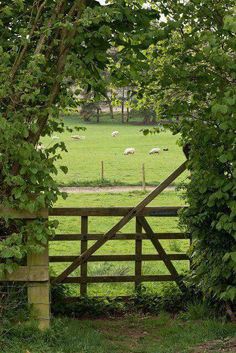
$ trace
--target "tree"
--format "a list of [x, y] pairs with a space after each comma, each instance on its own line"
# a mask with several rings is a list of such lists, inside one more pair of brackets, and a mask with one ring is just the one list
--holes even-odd
[[[0, 52], [1, 58], [0, 69], [1, 73], [0, 82], [0, 201], [3, 207], [34, 212], [45, 207], [51, 207], [60, 194], [53, 177], [57, 172], [54, 162], [61, 158], [59, 150], [66, 150], [66, 146], [61, 142], [45, 149], [37, 148], [41, 136], [50, 135], [65, 128], [60, 116], [60, 110], [74, 103], [70, 87], [78, 82], [90, 89], [96, 86], [100, 79], [100, 74], [109, 63], [109, 49], [122, 42], [124, 47], [131, 53], [138, 49], [132, 47], [133, 39], [140, 34], [140, 42], [143, 38], [143, 27], [149, 23], [148, 11], [142, 8], [142, 1], [110, 1], [110, 5], [102, 7], [94, 0], [40, 0], [34, 1], [12, 0], [2, 0], [0, 14]], [[55, 222], [38, 220], [29, 223], [1, 218], [0, 223], [0, 232], [5, 235], [0, 246], [0, 257], [6, 260], [0, 264], [0, 271], [12, 271], [14, 264], [20, 262], [28, 252], [39, 251], [41, 247], [54, 232]], [[62, 171], [67, 172], [66, 166], [61, 166]]]
[[236, 236], [236, 200], [235, 196], [236, 178], [236, 123], [235, 52], [236, 43], [235, 8], [235, 1], [227, 0], [206, 0], [168, 1], [156, 1], [156, 6], [166, 16], [155, 25], [159, 39], [163, 38], [156, 45], [149, 48], [149, 69], [146, 79], [147, 86], [140, 90], [140, 99], [151, 96], [159, 116], [170, 119], [178, 118], [178, 125], [174, 127], [176, 132], [181, 132], [183, 145], [189, 145], [189, 162], [188, 166], [191, 174], [186, 196], [189, 208], [183, 212], [182, 219], [183, 223], [193, 239], [192, 257], [194, 265], [192, 275], [194, 282], [199, 285], [205, 294], [232, 303], [236, 298], [236, 248], [235, 244]]

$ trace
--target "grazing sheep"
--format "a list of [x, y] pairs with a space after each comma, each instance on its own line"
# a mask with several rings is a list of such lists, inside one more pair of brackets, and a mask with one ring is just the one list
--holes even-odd
[[126, 148], [124, 152], [124, 155], [134, 154], [135, 153], [135, 149], [133, 148]]
[[114, 137], [118, 136], [119, 132], [117, 131], [113, 131], [111, 135], [113, 136], [111, 137]]
[[75, 135], [71, 136], [72, 139], [79, 140], [84, 140], [85, 138], [85, 136]]
[[165, 147], [164, 149], [163, 147], [163, 151], [169, 151], [169, 148]]
[[52, 137], [53, 140], [58, 139], [59, 139], [59, 137], [55, 135], [53, 136]]
[[150, 156], [152, 154], [159, 154], [161, 150], [160, 148], [152, 148], [149, 152]]
[[45, 146], [41, 143], [39, 143], [36, 147], [37, 152], [38, 151], [42, 150], [42, 152], [45, 148]]

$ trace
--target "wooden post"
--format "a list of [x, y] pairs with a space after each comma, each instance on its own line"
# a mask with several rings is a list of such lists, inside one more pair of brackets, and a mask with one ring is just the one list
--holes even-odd
[[145, 165], [143, 162], [142, 167], [142, 181], [143, 191], [146, 191], [146, 185], [145, 170]]
[[141, 258], [142, 254], [142, 239], [140, 235], [138, 234], [142, 233], [142, 227], [136, 217], [136, 231], [135, 250], [135, 290], [137, 290], [140, 286], [141, 282], [142, 268], [142, 262]]
[[[88, 235], [88, 216], [82, 216], [81, 219], [81, 233], [83, 238], [81, 241], [81, 253], [85, 252], [87, 250], [88, 246], [87, 233]], [[86, 262], [81, 265], [81, 279], [82, 281], [80, 287], [80, 294], [83, 296], [87, 295], [87, 284], [86, 280], [87, 276], [87, 262]]]
[[28, 303], [32, 306], [38, 320], [39, 324], [39, 328], [42, 330], [48, 329], [50, 325], [50, 296], [49, 267], [48, 244], [44, 250], [44, 251], [38, 254], [34, 254], [28, 255], [27, 259], [28, 273], [37, 270], [37, 272], [41, 272], [43, 269], [43, 273], [47, 271], [47, 280], [44, 276], [43, 282], [28, 282]]
[[101, 161], [101, 180], [104, 181], [104, 163], [105, 162]]

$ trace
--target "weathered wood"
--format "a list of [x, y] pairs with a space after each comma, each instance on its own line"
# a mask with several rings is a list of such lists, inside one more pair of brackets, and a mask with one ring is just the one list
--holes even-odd
[[135, 250], [135, 278], [136, 278], [135, 283], [135, 287], [136, 291], [140, 286], [141, 284], [142, 266], [142, 238], [137, 234], [142, 233], [142, 227], [138, 221], [137, 222], [137, 217], [136, 219], [136, 225], [135, 223], [136, 231]]
[[167, 268], [179, 287], [180, 289], [184, 289], [185, 287], [181, 280], [179, 279], [179, 275], [176, 269], [167, 255], [159, 240], [153, 236], [154, 232], [153, 233], [152, 229], [147, 221], [144, 217], [140, 217], [139, 216], [138, 221], [143, 228], [149, 236], [152, 243], [156, 249], [158, 253], [161, 257]]
[[[86, 278], [87, 283], [117, 283], [121, 282], [122, 283], [131, 282], [135, 282], [135, 276], [92, 276]], [[175, 279], [170, 275], [144, 275], [140, 277], [141, 282], [146, 282], [165, 281], [174, 281]], [[82, 278], [80, 277], [67, 277], [61, 282], [64, 283], [69, 283], [73, 284], [80, 283], [85, 280], [80, 279]], [[51, 277], [51, 281], [55, 281], [56, 277]]]
[[[88, 246], [87, 234], [88, 232], [88, 216], [82, 216], [81, 219], [81, 232], [83, 235], [83, 237], [81, 241], [81, 253], [85, 252], [87, 250]], [[81, 264], [81, 275], [82, 281], [80, 287], [80, 293], [83, 297], [84, 296], [87, 294], [87, 285], [86, 281], [87, 273], [87, 268], [88, 266], [86, 261], [85, 263]]]
[[130, 220], [139, 215], [142, 210], [153, 200], [170, 184], [186, 169], [187, 160], [178, 168], [164, 181], [154, 190], [149, 194], [135, 207], [131, 210], [112, 227], [109, 231], [105, 233], [101, 239], [97, 240], [95, 244], [94, 244], [88, 249], [74, 260], [58, 277], [54, 279], [54, 282], [57, 283], [61, 282], [78, 267], [83, 263], [87, 261], [88, 258], [109, 240], [114, 237], [116, 233], [122, 229]]
[[[182, 233], [154, 233], [154, 236], [162, 240], [176, 239], [176, 240], [180, 239], [181, 240], [186, 240], [190, 239], [190, 235]], [[124, 233], [122, 234], [118, 233], [110, 240], [136, 240], [137, 235], [138, 236], [142, 239], [149, 239], [148, 235], [144, 233]], [[51, 241], [79, 241], [83, 239], [83, 235], [81, 234], [57, 234]], [[102, 234], [88, 234], [87, 236], [87, 240], [98, 240], [104, 235]]]
[[17, 270], [10, 274], [5, 274], [1, 279], [0, 277], [0, 281], [5, 281], [24, 282], [45, 282], [49, 280], [48, 267], [46, 266], [35, 266], [31, 268], [29, 268], [26, 266], [22, 266], [17, 269]]
[[14, 219], [30, 219], [43, 218], [47, 218], [48, 216], [48, 210], [46, 209], [42, 209], [39, 211], [32, 213], [28, 212], [28, 211], [6, 208], [0, 205], [0, 217], [6, 217]]
[[[134, 209], [131, 207], [94, 207], [76, 208], [72, 208], [66, 207], [68, 208], [53, 208], [49, 210], [49, 215], [52, 216], [92, 216], [102, 217], [107, 216], [125, 216]], [[178, 216], [178, 212], [184, 208], [186, 208], [182, 206], [169, 206], [165, 207], [146, 207], [138, 211], [140, 215], [153, 217], [157, 216], [164, 217], [174, 217]]]
[[37, 317], [39, 324], [39, 328], [42, 330], [49, 328], [50, 322], [50, 308], [49, 291], [50, 293], [49, 286], [49, 265], [48, 246], [45, 246], [45, 250], [38, 254], [29, 254], [27, 258], [27, 269], [30, 273], [30, 271], [35, 270], [40, 272], [40, 268], [45, 268], [47, 275], [47, 281], [43, 283], [38, 282], [28, 283], [28, 304], [32, 305]]
[[48, 329], [50, 324], [50, 302], [49, 298], [50, 286], [49, 281], [48, 281], [44, 283], [28, 283], [28, 301], [30, 305], [32, 305], [39, 327], [42, 330]]
[[[140, 261], [162, 261], [162, 257], [160, 255], [152, 254], [145, 254], [141, 255], [109, 255], [94, 255], [90, 257], [87, 261], [88, 262], [104, 262], [108, 261], [112, 262], [133, 261], [139, 262]], [[68, 263], [73, 261], [78, 257], [76, 256], [69, 255], [65, 256], [60, 256], [56, 255], [58, 256], [50, 256], [49, 259], [50, 263]], [[179, 254], [167, 254], [168, 258], [171, 260], [189, 260], [189, 258], [186, 254], [182, 254], [178, 253]]]

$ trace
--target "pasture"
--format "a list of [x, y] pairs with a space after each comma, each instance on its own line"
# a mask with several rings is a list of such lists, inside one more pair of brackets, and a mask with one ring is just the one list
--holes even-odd
[[[128, 192], [130, 193], [110, 194], [70, 194], [66, 201], [61, 199], [56, 206], [61, 207], [101, 207], [124, 206], [135, 206], [139, 201], [143, 199], [145, 194], [142, 192]], [[88, 263], [88, 276], [95, 276], [134, 275], [134, 262], [98, 262], [96, 263]], [[89, 284], [88, 289], [88, 295], [108, 295], [112, 296], [132, 294], [134, 290], [133, 284], [127, 283], [118, 283], [106, 284]], [[134, 254], [135, 248], [135, 242], [132, 240], [126, 240], [114, 241], [110, 240], [101, 249], [96, 252], [97, 255], [130, 255]], [[80, 255], [80, 241], [67, 241], [53, 242], [50, 243], [50, 255]], [[166, 191], [157, 197], [149, 206], [183, 206], [185, 203], [180, 192], [176, 192]], [[149, 219], [151, 225], [156, 232], [178, 232], [178, 218], [174, 217], [169, 217], [159, 218], [155, 217]], [[103, 233], [113, 226], [119, 218], [115, 217], [89, 217], [89, 233]], [[80, 233], [80, 217], [57, 217], [60, 223], [58, 228], [57, 233]], [[162, 244], [168, 253], [177, 253], [186, 252], [189, 246], [189, 240], [161, 240]], [[143, 275], [156, 275], [169, 274], [163, 262], [159, 261], [147, 261], [143, 263]], [[156, 254], [156, 250], [149, 240], [143, 240], [143, 254]], [[188, 269], [188, 261], [172, 261], [181, 274]], [[132, 233], [135, 229], [135, 224], [133, 220], [125, 226], [120, 233]], [[147, 282], [145, 285], [150, 291], [160, 291], [162, 287], [161, 283], [156, 284]], [[56, 263], [51, 265], [53, 272], [58, 273], [64, 269], [67, 264], [62, 264]], [[75, 293], [79, 294], [79, 285], [70, 285], [75, 288]], [[76, 270], [72, 275], [80, 275], [80, 270]], [[89, 245], [93, 245], [94, 241], [89, 241]]]
[[[62, 153], [62, 159], [57, 165], [66, 165], [69, 169], [66, 176], [60, 169], [56, 178], [60, 185], [89, 186], [97, 186], [98, 184], [117, 185], [141, 185], [142, 179], [142, 164], [145, 163], [146, 179], [147, 184], [155, 185], [161, 182], [172, 171], [182, 163], [185, 158], [181, 148], [176, 144], [180, 136], [173, 136], [171, 132], [167, 130], [156, 135], [152, 135], [144, 136], [140, 130], [146, 126], [121, 124], [118, 120], [106, 120], [98, 124], [82, 122], [78, 116], [66, 116], [64, 119], [65, 124], [70, 128], [81, 126], [86, 128], [86, 131], [76, 132], [71, 133], [67, 131], [61, 134], [56, 134], [60, 139], [54, 140], [48, 137], [42, 138], [43, 145], [47, 146], [59, 141], [64, 141], [68, 149], [68, 153]], [[135, 155], [123, 155], [124, 151], [127, 147], [131, 147], [135, 148]], [[149, 151], [154, 147], [158, 147], [162, 150], [160, 154], [149, 155]], [[104, 161], [104, 182], [101, 181], [101, 161]], [[70, 137], [77, 134], [85, 137], [81, 140], [74, 140]], [[112, 131], [119, 130], [119, 135], [116, 137], [111, 137]], [[166, 147], [170, 150], [165, 153], [162, 149]]]

